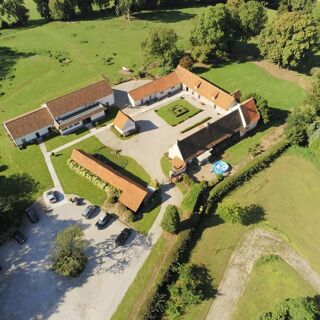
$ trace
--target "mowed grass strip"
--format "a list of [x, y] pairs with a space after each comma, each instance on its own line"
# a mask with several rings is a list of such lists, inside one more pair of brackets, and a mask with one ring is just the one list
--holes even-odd
[[155, 111], [159, 116], [171, 126], [175, 126], [194, 116], [200, 112], [202, 111], [202, 110], [195, 107], [183, 99], [179, 99], [175, 101], [156, 110]]
[[296, 271], [281, 259], [277, 259], [277, 260], [265, 262], [263, 264], [259, 264], [259, 259], [254, 267], [252, 272], [249, 276], [244, 292], [239, 301], [235, 312], [232, 317], [232, 320], [244, 319], [249, 320], [254, 320], [258, 319], [261, 313], [272, 310], [276, 304], [288, 298], [307, 296], [314, 296], [316, 293], [309, 283], [302, 279]]
[[67, 162], [71, 155], [72, 150], [75, 148], [85, 151], [91, 154], [99, 154], [109, 161], [111, 165], [124, 174], [137, 181], [145, 185], [149, 184], [151, 179], [148, 173], [133, 159], [127, 156], [123, 156], [112, 149], [105, 146], [95, 137], [92, 137], [77, 144], [58, 153], [51, 157], [54, 166], [63, 188], [67, 194], [76, 194], [89, 200], [89, 201], [101, 206], [106, 197], [106, 193], [94, 185], [86, 179], [82, 177], [68, 167]]
[[265, 211], [265, 217], [266, 222], [262, 222], [282, 233], [289, 241], [294, 248], [311, 263], [312, 267], [318, 272], [320, 272], [320, 262], [318, 252], [320, 245], [320, 236], [318, 230], [320, 223], [319, 205], [320, 201], [320, 190], [319, 186], [320, 176], [320, 170], [309, 161], [296, 155], [286, 154], [280, 158], [269, 168], [258, 174], [242, 186], [230, 194], [229, 198], [245, 206], [251, 204], [260, 205]]

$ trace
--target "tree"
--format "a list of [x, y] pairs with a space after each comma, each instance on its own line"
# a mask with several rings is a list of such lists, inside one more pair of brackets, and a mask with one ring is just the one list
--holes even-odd
[[290, 143], [300, 145], [307, 143], [308, 133], [308, 126], [316, 120], [316, 112], [313, 106], [307, 105], [303, 105], [305, 106], [296, 107], [292, 112], [288, 118], [287, 122], [286, 131], [287, 138]]
[[16, 175], [6, 176], [0, 176], [0, 244], [9, 238], [10, 238], [19, 225], [22, 217], [23, 213], [27, 206], [29, 206], [32, 201], [32, 194], [38, 190], [38, 184], [31, 178], [27, 175], [20, 175]]
[[[198, 272], [199, 267], [195, 265], [189, 264], [184, 264], [178, 266], [177, 270], [179, 277], [176, 283], [168, 287], [170, 294], [170, 299], [167, 306], [167, 314], [170, 319], [175, 319], [183, 314], [185, 309], [189, 305], [195, 304], [199, 304], [204, 298], [204, 294], [202, 288], [202, 281], [207, 280], [202, 278]], [[203, 272], [200, 274], [203, 275]]]
[[142, 7], [145, 2], [145, 0], [116, 0], [115, 3], [116, 14], [119, 15], [123, 15], [125, 18], [130, 20], [131, 14], [134, 11], [136, 11]]
[[179, 213], [176, 207], [172, 205], [168, 205], [166, 208], [166, 210], [163, 218], [161, 222], [161, 227], [166, 231], [173, 234], [177, 233], [178, 231], [179, 226], [180, 222], [180, 218]]
[[93, 0], [76, 0], [76, 3], [79, 10], [81, 14], [85, 16], [89, 16], [92, 12], [92, 4]]
[[267, 14], [266, 10], [261, 2], [253, 1], [249, 1], [241, 4], [239, 8], [239, 16], [241, 28], [242, 30], [242, 34], [245, 39], [258, 35], [264, 27], [267, 21]]
[[232, 27], [232, 18], [226, 6], [220, 3], [214, 6], [209, 6], [202, 10], [196, 19], [196, 21], [191, 33], [190, 41], [193, 47], [192, 50], [192, 55], [195, 60], [202, 61], [207, 60], [209, 56], [213, 56], [220, 57], [229, 50], [231, 45], [234, 41], [234, 33]]
[[75, 13], [76, 1], [74, 0], [49, 0], [49, 6], [51, 14], [52, 17], [59, 20], [71, 20], [75, 17]]
[[315, 4], [316, 0], [281, 0], [279, 6], [278, 11], [281, 12], [293, 12], [293, 11], [297, 12], [301, 12], [310, 13], [312, 10]]
[[289, 298], [282, 302], [277, 305], [272, 311], [262, 314], [259, 318], [259, 320], [302, 320], [314, 320], [319, 319], [320, 313], [320, 309], [319, 305], [314, 298], [308, 297], [299, 297], [295, 298]]
[[94, 3], [98, 6], [100, 10], [102, 10], [106, 8], [110, 5], [110, 1], [108, 0], [94, 0]]
[[221, 219], [225, 222], [230, 223], [235, 223], [246, 224], [248, 215], [248, 210], [246, 210], [246, 208], [241, 207], [239, 204], [230, 200], [226, 200], [218, 204], [217, 213]]
[[252, 93], [247, 95], [243, 98], [243, 102], [244, 101], [252, 97], [254, 99], [257, 109], [259, 112], [262, 120], [264, 124], [268, 123], [270, 120], [270, 108], [267, 100], [261, 96], [255, 93]]
[[168, 28], [164, 27], [160, 27], [151, 31], [146, 39], [142, 44], [142, 49], [146, 63], [147, 65], [151, 62], [157, 62], [159, 66], [163, 68], [165, 71], [169, 71], [175, 67], [179, 55], [179, 51], [177, 47], [177, 36], [173, 29]]
[[289, 12], [283, 14], [276, 19], [263, 30], [260, 35], [258, 46], [262, 55], [271, 61], [285, 67], [296, 67], [303, 64], [310, 56], [320, 48], [319, 37], [319, 27], [309, 14], [303, 14], [295, 12]]
[[313, 77], [312, 86], [311, 92], [308, 94], [307, 103], [314, 107], [315, 110], [318, 116], [320, 116], [320, 74], [318, 74]]
[[0, 16], [6, 17], [9, 21], [12, 21], [19, 24], [26, 24], [28, 20], [29, 16], [28, 14], [29, 10], [24, 6], [24, 1], [22, 0], [0, 0]]
[[320, 20], [320, 2], [318, 1], [317, 1], [312, 11], [312, 15], [315, 21], [317, 21], [319, 24]]
[[42, 17], [48, 20], [49, 19], [51, 18], [51, 15], [49, 7], [49, 0], [32, 0], [35, 2], [37, 9], [37, 10], [41, 16]]
[[74, 277], [80, 274], [84, 270], [87, 260], [85, 252], [86, 247], [87, 243], [84, 237], [83, 232], [79, 226], [75, 225], [71, 225], [58, 233], [52, 257], [53, 264], [52, 265], [52, 270], [64, 276], [70, 277]]
[[194, 62], [190, 56], [188, 55], [186, 55], [182, 57], [179, 61], [179, 65], [180, 65], [184, 68], [188, 70], [192, 70]]

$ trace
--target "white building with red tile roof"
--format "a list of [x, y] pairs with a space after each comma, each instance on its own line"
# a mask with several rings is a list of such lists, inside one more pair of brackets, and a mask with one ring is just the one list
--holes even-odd
[[121, 111], [120, 110], [117, 114], [116, 118], [114, 120], [113, 125], [114, 127], [121, 135], [126, 136], [130, 135], [132, 133], [136, 132], [137, 129], [135, 121], [130, 117], [128, 115]]

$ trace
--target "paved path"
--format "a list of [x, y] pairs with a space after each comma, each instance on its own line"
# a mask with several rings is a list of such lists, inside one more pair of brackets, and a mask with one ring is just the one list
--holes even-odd
[[298, 272], [301, 277], [310, 283], [315, 290], [320, 293], [320, 275], [315, 272], [310, 266], [308, 262], [302, 257], [284, 241], [272, 233], [262, 229], [255, 229], [245, 235], [244, 241], [233, 253], [230, 259], [228, 267], [218, 288], [218, 295], [214, 300], [206, 319], [209, 320], [230, 320], [235, 309], [239, 299], [243, 293], [249, 275], [252, 271], [254, 264], [259, 257], [266, 254], [275, 254], [279, 256]]
[[61, 184], [56, 173], [50, 158], [50, 153], [48, 153], [44, 142], [41, 142], [39, 145], [41, 151], [44, 157], [45, 161], [46, 164], [51, 177], [54, 185], [56, 187], [61, 187]]

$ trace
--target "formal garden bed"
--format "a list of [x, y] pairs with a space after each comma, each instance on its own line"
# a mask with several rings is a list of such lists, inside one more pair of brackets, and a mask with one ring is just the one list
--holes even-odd
[[159, 116], [171, 126], [175, 126], [194, 116], [200, 112], [202, 111], [202, 110], [195, 107], [190, 104], [183, 99], [179, 99], [175, 101], [156, 110], [155, 111]]

